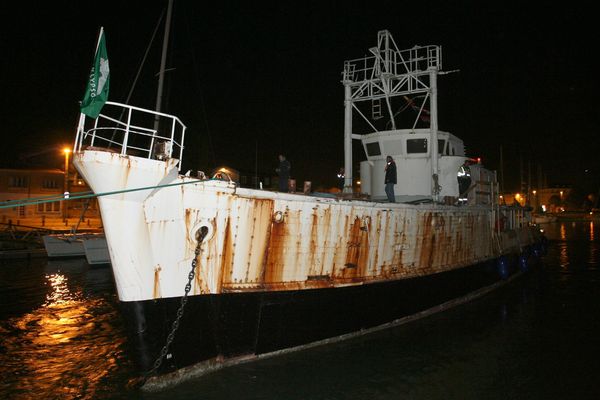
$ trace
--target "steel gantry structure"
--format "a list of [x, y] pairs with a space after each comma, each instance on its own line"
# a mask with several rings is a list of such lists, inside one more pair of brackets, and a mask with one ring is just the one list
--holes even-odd
[[[344, 62], [343, 77], [342, 83], [345, 89], [344, 158], [345, 176], [345, 191], [351, 191], [353, 178], [352, 163], [352, 139], [361, 139], [363, 134], [380, 131], [375, 126], [374, 122], [386, 115], [393, 131], [397, 129], [392, 99], [403, 95], [408, 102], [407, 96], [424, 94], [425, 98], [420, 106], [412, 127], [413, 129], [424, 113], [429, 114], [431, 136], [430, 155], [438, 155], [437, 75], [442, 69], [442, 52], [440, 46], [417, 46], [404, 50], [399, 50], [390, 32], [386, 30], [378, 31], [377, 46], [369, 49], [372, 55]], [[360, 134], [353, 133], [353, 112], [358, 113], [373, 131]], [[436, 200], [437, 194], [438, 156], [432, 157], [432, 197]], [[367, 116], [359, 107], [357, 103], [371, 101], [371, 115]], [[429, 103], [429, 109], [424, 108]]]

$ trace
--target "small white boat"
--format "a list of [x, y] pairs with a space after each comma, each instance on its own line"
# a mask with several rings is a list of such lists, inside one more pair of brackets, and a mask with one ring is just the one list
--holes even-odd
[[88, 238], [82, 240], [83, 245], [87, 262], [91, 265], [106, 264], [110, 264], [110, 256], [106, 239], [103, 235], [98, 237]]
[[83, 234], [52, 234], [43, 236], [43, 241], [48, 257], [52, 258], [63, 257], [72, 257], [83, 256], [85, 253], [81, 238]]
[[42, 236], [45, 249], [49, 258], [76, 257], [86, 256], [85, 242], [90, 241], [94, 243], [93, 247], [97, 250], [93, 251], [97, 253], [102, 245], [107, 253], [108, 249], [104, 233], [64, 233], [62, 234], [51, 234]]

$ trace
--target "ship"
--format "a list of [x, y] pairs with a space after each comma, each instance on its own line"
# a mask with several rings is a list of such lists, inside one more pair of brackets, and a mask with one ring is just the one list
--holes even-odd
[[[527, 208], [501, 205], [496, 172], [486, 169], [478, 159], [466, 156], [463, 140], [438, 128], [437, 79], [442, 73], [442, 49], [438, 46], [417, 46], [401, 51], [388, 30], [377, 33], [377, 43], [365, 57], [344, 62], [341, 82], [344, 88], [344, 191], [334, 196], [311, 192], [293, 193], [242, 187], [227, 175], [208, 176], [195, 170], [182, 171], [186, 125], [175, 115], [108, 101], [96, 119], [81, 115], [74, 146], [73, 165], [98, 197], [117, 292], [130, 337], [132, 355], [147, 388], [160, 387], [231, 365], [348, 338], [408, 321], [480, 296], [523, 274], [540, 255], [543, 242]], [[397, 164], [397, 182], [392, 203], [384, 191], [384, 169], [389, 155]], [[352, 169], [355, 141], [363, 147], [365, 160], [360, 162], [360, 191], [356, 187]]]

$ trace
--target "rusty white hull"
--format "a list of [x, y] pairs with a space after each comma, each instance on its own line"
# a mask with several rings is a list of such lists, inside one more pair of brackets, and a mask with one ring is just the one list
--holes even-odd
[[124, 157], [107, 152], [85, 151], [76, 155], [75, 164], [97, 194], [162, 185], [162, 188], [119, 193], [100, 197], [99, 201], [119, 296], [122, 301], [139, 301], [182, 296], [196, 248], [196, 232], [203, 227], [209, 228], [197, 261], [197, 273], [189, 295], [196, 295], [254, 291], [279, 291], [337, 287], [409, 278], [438, 273], [489, 260], [510, 252], [517, 253], [534, 240], [526, 228], [497, 236], [493, 230], [492, 212], [489, 206], [460, 207], [436, 205], [410, 205], [353, 201], [239, 188], [228, 182], [212, 180], [200, 181], [178, 175], [162, 161]]
[[99, 202], [118, 293], [128, 317], [137, 351], [134, 355], [142, 370], [149, 370], [164, 344], [185, 290], [197, 246], [197, 231], [207, 230], [196, 261], [196, 273], [191, 285], [186, 313], [192, 315], [181, 324], [161, 372], [197, 365], [203, 372], [228, 363], [223, 360], [238, 360], [317, 342], [382, 325], [434, 307], [493, 284], [500, 279], [493, 262], [501, 255], [511, 256], [514, 261], [535, 239], [524, 220], [501, 232], [494, 231], [493, 211], [490, 206], [409, 205], [338, 199], [239, 188], [233, 183], [216, 180], [199, 180], [177, 174], [176, 160], [159, 161], [95, 150], [84, 150], [74, 154], [74, 165], [99, 196]]

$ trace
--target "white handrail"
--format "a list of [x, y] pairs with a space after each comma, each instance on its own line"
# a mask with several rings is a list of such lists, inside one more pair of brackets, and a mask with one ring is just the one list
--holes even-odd
[[[186, 127], [177, 116], [115, 102], [106, 102], [101, 114], [95, 120], [81, 114], [75, 142], [74, 151], [79, 152], [88, 147], [93, 147], [101, 145], [105, 145], [113, 150], [119, 151], [121, 155], [129, 155], [141, 156], [162, 160], [172, 158], [174, 154], [181, 160], [178, 164], [180, 169], [183, 155], [184, 139]], [[156, 119], [160, 122], [158, 129], [154, 128]], [[127, 115], [125, 122], [121, 120], [122, 115]]]

